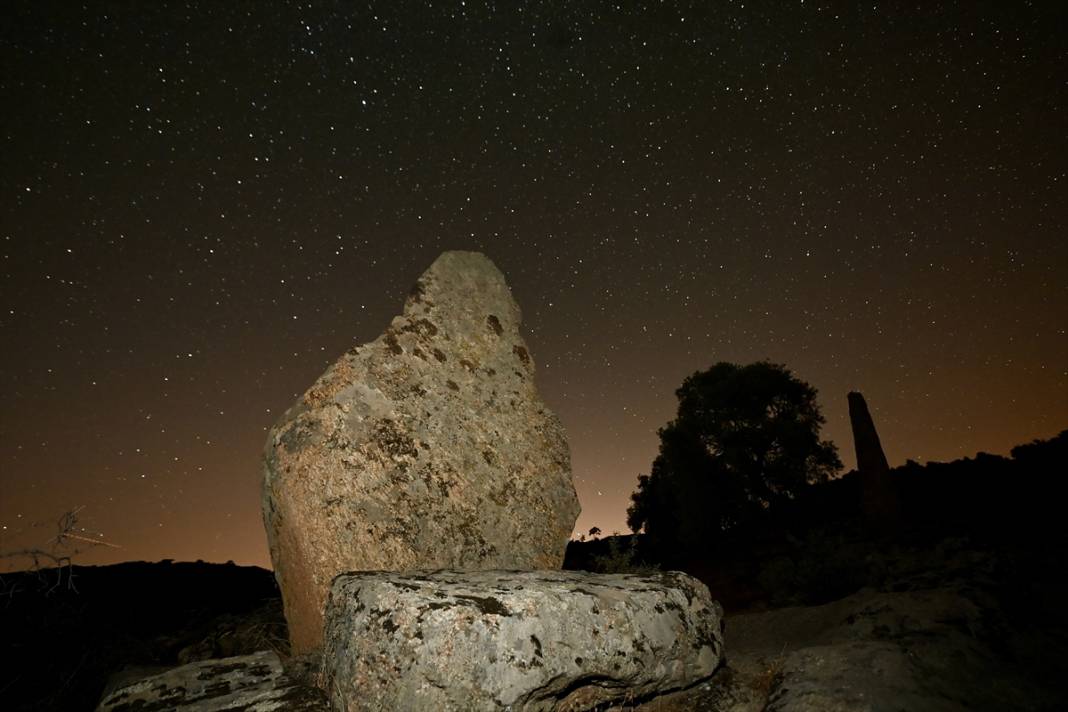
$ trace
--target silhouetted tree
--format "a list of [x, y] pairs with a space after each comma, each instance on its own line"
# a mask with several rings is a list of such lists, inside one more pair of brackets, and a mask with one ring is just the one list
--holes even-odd
[[825, 481], [842, 466], [834, 444], [819, 439], [820, 427], [825, 422], [816, 403], [816, 391], [783, 366], [762, 361], [744, 366], [721, 362], [711, 368], [688, 377], [676, 392], [679, 402], [677, 417], [660, 430], [661, 447], [648, 475], [641, 475], [628, 512], [628, 524], [634, 532], [644, 531], [653, 551], [662, 553], [702, 543], [739, 524], [779, 500], [792, 498], [806, 485]]

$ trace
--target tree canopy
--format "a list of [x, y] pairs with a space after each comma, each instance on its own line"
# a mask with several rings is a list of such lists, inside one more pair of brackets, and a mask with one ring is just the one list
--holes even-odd
[[796, 377], [784, 366], [762, 361], [743, 366], [721, 361], [706, 371], [697, 372], [687, 378], [676, 392], [679, 402], [676, 418], [659, 430], [660, 448], [649, 475], [641, 475], [628, 512], [628, 524], [634, 532], [645, 531], [655, 548], [683, 546], [713, 537], [782, 499], [792, 498], [806, 485], [825, 481], [842, 467], [834, 444], [820, 439], [820, 429], [825, 421], [816, 402], [816, 390]]

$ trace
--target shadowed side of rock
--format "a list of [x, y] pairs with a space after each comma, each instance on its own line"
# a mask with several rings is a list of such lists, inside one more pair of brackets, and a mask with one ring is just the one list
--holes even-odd
[[466, 252], [446, 252], [420, 277], [399, 315], [376, 341], [351, 349], [327, 370], [270, 431], [265, 454], [263, 512], [275, 571], [281, 588], [295, 653], [308, 651], [321, 643], [323, 606], [332, 577], [345, 571], [432, 569], [559, 569], [579, 508], [570, 472], [570, 456], [562, 425], [541, 400], [534, 385], [534, 361], [520, 333], [520, 312], [501, 273], [483, 254]]
[[858, 392], [849, 392], [848, 397], [848, 408], [854, 443], [858, 471], [862, 484], [862, 505], [867, 523], [873, 530], [885, 532], [894, 529], [898, 514], [897, 498], [888, 462], [883, 451], [874, 423], [863, 395]]
[[849, 415], [853, 437], [858, 471], [864, 474], [876, 474], [888, 472], [889, 466], [881, 445], [875, 426], [866, 402], [862, 394], [858, 392], [850, 392], [847, 397]]

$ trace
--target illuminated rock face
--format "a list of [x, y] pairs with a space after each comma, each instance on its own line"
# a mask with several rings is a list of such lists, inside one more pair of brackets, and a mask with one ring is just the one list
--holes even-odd
[[270, 431], [265, 454], [263, 508], [270, 549], [296, 654], [321, 644], [323, 609], [331, 580], [339, 573], [358, 570], [465, 569], [558, 569], [580, 509], [570, 472], [570, 456], [563, 428], [539, 397], [534, 384], [534, 362], [519, 332], [520, 312], [501, 273], [485, 255], [469, 252], [446, 252], [422, 275], [409, 295], [403, 311], [376, 341], [351, 349], [326, 371]]
[[680, 572], [658, 572], [646, 575], [535, 571], [426, 572], [345, 574], [334, 580], [328, 605], [323, 661], [324, 685], [335, 709], [356, 711], [521, 710], [593, 710], [613, 704], [628, 706], [635, 700], [692, 686], [710, 677], [723, 659], [722, 610], [702, 583]]

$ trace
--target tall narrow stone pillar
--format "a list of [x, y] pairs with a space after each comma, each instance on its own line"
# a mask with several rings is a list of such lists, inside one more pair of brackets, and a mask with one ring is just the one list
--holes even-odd
[[858, 471], [863, 475], [872, 475], [889, 471], [889, 465], [884, 453], [872, 418], [863, 395], [858, 392], [849, 392], [848, 397], [848, 407], [854, 442]]
[[888, 462], [885, 456], [873, 421], [864, 398], [860, 392], [849, 392], [848, 397], [848, 407], [854, 442], [858, 473], [861, 481], [863, 513], [870, 528], [877, 534], [889, 534], [898, 524], [898, 512], [897, 497]]

